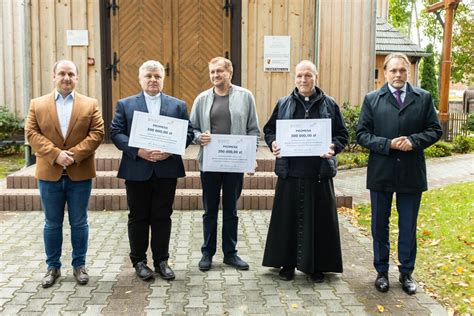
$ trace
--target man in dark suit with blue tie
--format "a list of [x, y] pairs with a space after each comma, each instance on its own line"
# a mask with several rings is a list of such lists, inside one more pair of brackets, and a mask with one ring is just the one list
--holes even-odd
[[[172, 209], [178, 177], [185, 177], [185, 171], [181, 156], [160, 151], [141, 148], [135, 148], [128, 145], [134, 111], [148, 112], [154, 115], [168, 116], [189, 121], [187, 110], [185, 102], [162, 93], [164, 78], [164, 67], [158, 61], [148, 60], [139, 69], [139, 81], [143, 92], [118, 101], [115, 108], [115, 115], [111, 125], [111, 137], [113, 142], [123, 153], [117, 177], [125, 179], [127, 198], [129, 208], [128, 233], [131, 251], [130, 258], [138, 276], [144, 281], [153, 277], [153, 272], [147, 265], [146, 253], [149, 245], [149, 231], [151, 227], [151, 248], [155, 270], [164, 280], [171, 280], [175, 278], [175, 274], [168, 264]], [[186, 138], [186, 147], [190, 144], [194, 136], [189, 122]]]
[[363, 104], [357, 130], [357, 142], [370, 150], [367, 174], [367, 187], [370, 191], [372, 215], [371, 225], [373, 241], [374, 263], [377, 274], [375, 286], [378, 291], [385, 292], [389, 289], [388, 273], [390, 248], [389, 237], [389, 221], [393, 194], [396, 193], [396, 205], [399, 218], [398, 258], [400, 275], [399, 280], [404, 291], [409, 295], [416, 294], [416, 284], [412, 277], [416, 256], [416, 227], [422, 192], [427, 190], [427, 184], [425, 159], [423, 150], [438, 141], [443, 133], [438, 120], [431, 95], [427, 91], [414, 87], [407, 81], [410, 63], [406, 55], [399, 53], [394, 53], [387, 56], [384, 63], [384, 73], [387, 83], [381, 88], [366, 95]]

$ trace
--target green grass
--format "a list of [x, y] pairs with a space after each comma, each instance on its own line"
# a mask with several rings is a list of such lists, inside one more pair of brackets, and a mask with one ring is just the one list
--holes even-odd
[[16, 154], [5, 156], [0, 156], [0, 179], [4, 179], [5, 177], [11, 173], [20, 169], [24, 166], [25, 161], [23, 152], [18, 154]]
[[[424, 193], [418, 219], [417, 237], [418, 243], [418, 251], [415, 272], [416, 278], [426, 291], [456, 313], [467, 313], [472, 314], [474, 310], [474, 182], [451, 185]], [[354, 212], [348, 212], [365, 231], [370, 232], [370, 205], [359, 205]], [[397, 263], [396, 243], [398, 235], [398, 229], [397, 225], [398, 217], [396, 210], [392, 208], [392, 213], [390, 225], [390, 235], [392, 254]]]

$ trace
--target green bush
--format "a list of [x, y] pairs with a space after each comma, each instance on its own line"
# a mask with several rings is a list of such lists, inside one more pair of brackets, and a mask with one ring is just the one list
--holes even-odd
[[343, 152], [338, 154], [337, 156], [338, 162], [338, 166], [342, 169], [347, 169], [354, 168], [363, 167], [367, 166], [368, 160], [368, 152], [364, 151], [365, 152]]
[[466, 130], [472, 132], [474, 132], [474, 113], [470, 113], [472, 114], [469, 114], [465, 127]]
[[19, 134], [22, 134], [23, 128], [24, 128], [23, 121], [18, 119], [14, 114], [12, 114], [7, 106], [3, 105], [4, 106], [0, 106], [0, 155], [3, 155], [17, 153], [21, 151], [21, 144], [17, 143], [18, 139], [14, 138]]
[[457, 153], [467, 153], [474, 150], [474, 137], [468, 136], [456, 136], [453, 140], [453, 151]]
[[430, 158], [438, 157], [442, 157], [451, 156], [451, 154], [453, 150], [453, 146], [450, 144], [443, 141], [440, 141], [425, 149], [424, 152], [426, 157], [432, 157]]
[[358, 151], [358, 147], [356, 140], [356, 134], [357, 126], [359, 119], [361, 109], [361, 105], [352, 105], [345, 101], [341, 107], [341, 112], [343, 116], [345, 123], [349, 133], [349, 141], [346, 149], [350, 152]]

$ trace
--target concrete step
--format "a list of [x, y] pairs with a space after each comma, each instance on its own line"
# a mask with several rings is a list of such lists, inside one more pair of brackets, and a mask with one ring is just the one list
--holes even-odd
[[[40, 198], [37, 189], [0, 189], [0, 211], [34, 211], [41, 210]], [[95, 211], [112, 210], [128, 210], [125, 189], [93, 189], [89, 204], [89, 210]], [[273, 205], [274, 190], [243, 190], [241, 197], [238, 202], [238, 209], [245, 210], [271, 210]], [[203, 209], [202, 202], [202, 191], [198, 189], [177, 189], [173, 208], [176, 210], [199, 210]], [[337, 195], [337, 207], [351, 207], [352, 203], [352, 198], [347, 196]]]
[[[96, 153], [97, 178], [93, 180], [93, 188], [89, 205], [89, 210], [127, 210], [127, 204], [124, 181], [116, 177], [122, 153], [111, 144], [102, 144]], [[274, 191], [277, 179], [273, 172], [275, 160], [268, 148], [262, 146], [258, 148], [257, 156], [258, 168], [256, 173], [251, 176], [245, 175], [242, 195], [238, 202], [238, 209], [272, 210]], [[6, 178], [4, 189], [0, 184], [0, 211], [20, 211], [41, 210], [40, 199], [36, 179], [34, 178], [35, 166], [33, 165], [13, 173]], [[196, 159], [199, 147], [194, 145], [188, 147], [183, 158], [187, 176], [178, 180], [177, 190], [174, 205], [174, 210], [194, 210], [203, 208], [202, 204], [200, 174]], [[342, 206], [351, 207], [353, 198], [337, 194], [337, 203], [338, 207]]]
[[[118, 170], [122, 153], [112, 144], [102, 144], [96, 152], [96, 167], [97, 171], [107, 171]], [[257, 154], [258, 171], [270, 172], [274, 171], [275, 158], [266, 146], [259, 146]], [[199, 171], [199, 166], [196, 159], [199, 149], [199, 145], [190, 145], [186, 150], [185, 154], [183, 157], [183, 163], [186, 171]]]
[[[8, 176], [6, 182], [8, 189], [37, 189], [37, 182], [34, 176], [35, 168], [32, 166], [16, 172]], [[274, 189], [275, 187], [277, 178], [274, 172], [258, 172], [251, 176], [247, 175], [244, 176], [244, 189]], [[117, 178], [117, 171], [97, 171], [97, 177], [93, 181], [93, 188], [102, 189], [108, 189], [125, 188], [124, 180]], [[201, 189], [200, 172], [196, 171], [186, 171], [186, 177], [178, 179], [177, 189]]]

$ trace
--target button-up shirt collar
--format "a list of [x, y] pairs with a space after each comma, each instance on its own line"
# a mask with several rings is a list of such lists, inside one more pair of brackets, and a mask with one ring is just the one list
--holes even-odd
[[401, 91], [400, 96], [400, 98], [402, 102], [403, 103], [406, 96], [407, 84], [405, 83], [403, 87], [399, 89], [394, 88], [394, 87], [389, 84], [388, 83], [388, 87], [393, 96], [396, 98], [395, 92], [398, 90], [400, 90]]
[[58, 117], [60, 124], [62, 134], [65, 139], [66, 136], [72, 111], [75, 95], [73, 91], [63, 99], [62, 95], [55, 89], [55, 100]]

